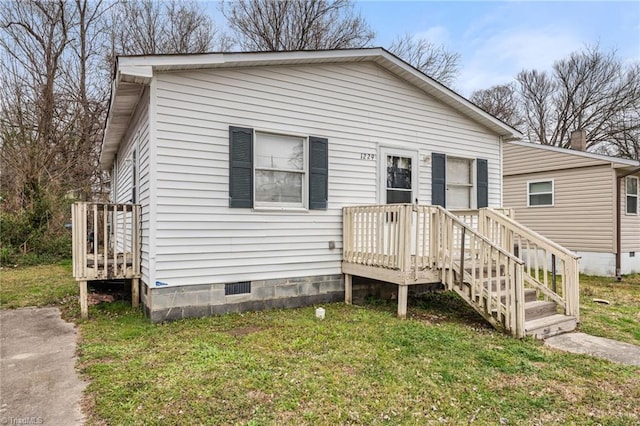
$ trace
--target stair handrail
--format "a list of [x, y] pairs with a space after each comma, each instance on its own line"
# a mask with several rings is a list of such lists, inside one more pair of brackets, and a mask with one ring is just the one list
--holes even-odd
[[[440, 247], [448, 246], [450, 264], [446, 264], [445, 250], [438, 250], [438, 263], [442, 265], [443, 273], [442, 279], [447, 288], [455, 290], [458, 283], [459, 294], [466, 299], [462, 292], [462, 282], [466, 281], [469, 285], [469, 303], [486, 319], [498, 328], [504, 327], [517, 337], [523, 337], [525, 333], [525, 324], [524, 261], [492, 241], [446, 209], [440, 206], [433, 206], [442, 217], [443, 224], [446, 228], [450, 241], [440, 241], [440, 235], [431, 237], [438, 239]], [[460, 260], [459, 265], [455, 265], [453, 258], [453, 238], [449, 237], [456, 226], [461, 229], [460, 240]], [[465, 259], [469, 254], [472, 273], [466, 272]], [[501, 278], [505, 280], [505, 290], [501, 291], [500, 274], [506, 274]], [[453, 271], [457, 268], [459, 283], [454, 282]], [[492, 280], [496, 280], [496, 289], [492, 290]], [[482, 272], [478, 275], [478, 266]], [[466, 247], [468, 237], [469, 248]], [[495, 269], [495, 275], [491, 272]], [[475, 299], [480, 296], [480, 300]]]
[[[578, 262], [581, 257], [574, 252], [552, 241], [533, 230], [491, 208], [484, 208], [479, 210], [479, 221], [484, 227], [487, 219], [493, 220], [497, 223], [509, 228], [509, 231], [513, 234], [517, 233], [533, 243], [548, 250], [551, 254], [564, 261], [564, 269], [562, 274], [563, 292], [562, 296], [547, 287], [534, 276], [529, 273], [525, 278], [527, 282], [542, 291], [543, 294], [564, 307], [566, 315], [574, 316], [579, 322], [579, 267]], [[513, 250], [513, 241], [508, 239], [512, 245], [509, 249]], [[546, 269], [543, 273], [547, 273]]]
[[529, 235], [543, 244], [548, 246], [568, 257], [578, 260], [582, 257], [570, 250], [547, 238], [535, 231], [527, 227], [505, 215], [492, 208], [481, 208], [479, 212], [486, 212], [489, 216], [493, 216], [494, 220], [496, 218], [509, 224], [510, 227], [517, 229], [521, 233]]
[[512, 259], [516, 263], [524, 265], [524, 261], [507, 250], [493, 242], [488, 238], [480, 233], [481, 232], [475, 230], [463, 221], [446, 209], [441, 206], [433, 206], [443, 213], [446, 216], [450, 218], [461, 226], [465, 228], [477, 237], [489, 244], [493, 246], [502, 254]]

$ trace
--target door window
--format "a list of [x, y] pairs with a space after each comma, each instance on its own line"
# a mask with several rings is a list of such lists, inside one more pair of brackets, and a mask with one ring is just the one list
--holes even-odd
[[412, 203], [412, 158], [394, 155], [386, 155], [386, 204], [407, 203]]

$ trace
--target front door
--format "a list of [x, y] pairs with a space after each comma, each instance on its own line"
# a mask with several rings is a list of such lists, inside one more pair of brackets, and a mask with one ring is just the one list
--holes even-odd
[[418, 152], [388, 148], [382, 148], [380, 157], [381, 199], [381, 204], [414, 203], [418, 203], [417, 192]]

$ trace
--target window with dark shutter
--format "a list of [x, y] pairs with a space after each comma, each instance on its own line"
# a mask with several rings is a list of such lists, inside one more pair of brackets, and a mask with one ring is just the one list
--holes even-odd
[[253, 207], [253, 130], [249, 128], [229, 127], [229, 152], [230, 164], [229, 187], [229, 206], [232, 208], [249, 208]]
[[477, 159], [476, 163], [477, 175], [477, 208], [481, 208], [488, 207], [488, 160], [484, 159]]
[[328, 205], [328, 140], [324, 138], [310, 137], [309, 142], [309, 209], [327, 209]]
[[233, 208], [257, 208], [298, 209], [302, 208], [317, 209], [327, 209], [328, 201], [328, 142], [327, 138], [297, 136], [259, 131], [254, 132], [252, 128], [229, 127], [229, 206]]
[[446, 157], [444, 154], [432, 153], [432, 205], [439, 205], [446, 208]]

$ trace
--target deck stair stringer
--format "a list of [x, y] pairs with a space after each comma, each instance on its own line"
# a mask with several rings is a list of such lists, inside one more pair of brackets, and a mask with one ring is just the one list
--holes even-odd
[[[445, 288], [456, 293], [488, 322], [495, 328], [507, 332], [512, 331], [507, 328], [499, 313], [506, 314], [505, 307], [508, 296], [505, 291], [506, 278], [503, 273], [495, 275], [496, 268], [478, 268], [474, 275], [470, 268], [465, 269], [462, 282], [460, 278], [460, 265], [454, 262], [452, 266], [453, 272], [453, 281], [446, 279], [451, 275], [446, 273], [442, 274], [443, 279], [449, 282], [443, 282]], [[559, 312], [561, 306], [553, 300], [545, 300], [544, 294], [532, 287], [526, 287], [524, 293], [524, 302], [521, 307], [524, 311], [524, 335], [542, 339], [575, 330], [577, 326], [577, 318]], [[471, 284], [475, 279], [483, 284], [481, 291], [473, 293]]]

